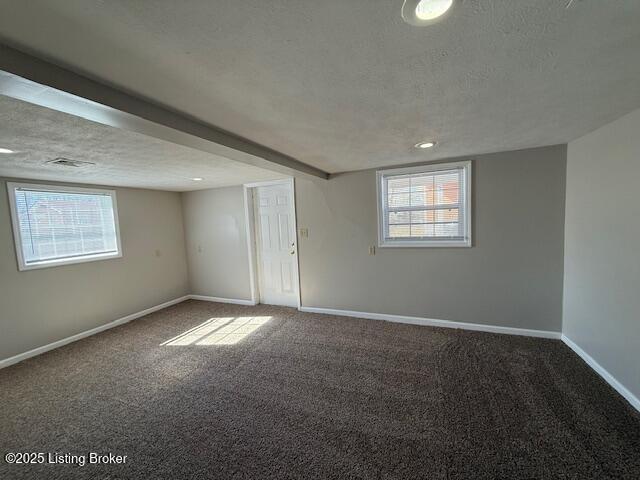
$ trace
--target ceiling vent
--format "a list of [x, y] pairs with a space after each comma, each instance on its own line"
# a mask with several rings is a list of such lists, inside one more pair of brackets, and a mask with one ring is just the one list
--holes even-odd
[[73, 167], [77, 168], [91, 166], [96, 164], [92, 162], [73, 160], [71, 160], [63, 157], [59, 157], [55, 159], [45, 163], [49, 164], [67, 167]]

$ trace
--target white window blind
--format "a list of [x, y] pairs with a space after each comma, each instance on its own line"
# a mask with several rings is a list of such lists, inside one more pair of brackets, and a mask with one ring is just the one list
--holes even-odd
[[379, 231], [379, 246], [470, 246], [470, 203], [469, 192], [470, 162], [459, 162], [454, 164], [443, 164], [382, 171], [378, 171]]
[[94, 260], [120, 256], [120, 252], [115, 201], [115, 192], [111, 191], [35, 185], [9, 184], [19, 266], [24, 269]]

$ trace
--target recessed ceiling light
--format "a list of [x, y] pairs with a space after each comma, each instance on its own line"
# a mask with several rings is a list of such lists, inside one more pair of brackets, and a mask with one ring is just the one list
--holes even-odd
[[10, 154], [15, 152], [14, 151], [9, 149], [4, 148], [0, 148], [0, 153]]
[[421, 149], [425, 149], [433, 147], [436, 145], [436, 142], [432, 141], [427, 141], [423, 142], [420, 142], [415, 145], [415, 147]]
[[200, 177], [195, 177], [191, 179], [194, 181], [201, 181], [204, 179]]
[[453, 0], [405, 0], [402, 9], [402, 17], [404, 21], [412, 25], [421, 26], [432, 24], [440, 19], [443, 15], [449, 11], [453, 4]]

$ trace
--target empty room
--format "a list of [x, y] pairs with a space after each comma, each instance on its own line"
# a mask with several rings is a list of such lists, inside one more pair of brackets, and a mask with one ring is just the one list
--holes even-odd
[[640, 479], [640, 0], [0, 0], [0, 479], [392, 479], [459, 480]]

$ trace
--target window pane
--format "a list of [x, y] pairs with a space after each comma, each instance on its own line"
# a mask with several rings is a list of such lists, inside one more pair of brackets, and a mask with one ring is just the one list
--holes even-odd
[[450, 209], [419, 210], [391, 213], [389, 223], [409, 223], [413, 224], [432, 223], [440, 223], [444, 222], [449, 223], [459, 221], [458, 208], [454, 208]]
[[410, 222], [415, 224], [416, 223], [426, 223], [434, 221], [434, 211], [418, 210], [420, 211], [414, 211], [410, 212]]
[[411, 223], [411, 216], [413, 212], [408, 212], [391, 212], [389, 215], [389, 224], [407, 224]]
[[381, 210], [384, 214], [384, 238], [389, 239], [412, 239], [429, 240], [447, 239], [464, 240], [468, 235], [465, 230], [464, 219], [465, 198], [463, 194], [465, 182], [466, 166], [454, 167], [447, 165], [444, 170], [412, 173], [405, 173], [383, 176], [383, 193]]
[[420, 210], [393, 212], [389, 212], [388, 217], [389, 233], [388, 238], [393, 238], [394, 236], [409, 237], [455, 237], [459, 236], [459, 208], [452, 208], [450, 209]]
[[436, 221], [441, 222], [459, 222], [459, 208], [454, 208], [452, 209], [445, 209], [437, 210]]
[[90, 194], [70, 192], [22, 190], [18, 188], [15, 192], [16, 208], [24, 260], [27, 265], [43, 261], [77, 257], [101, 253], [117, 253], [117, 240], [112, 197], [105, 194]]
[[389, 179], [387, 189], [389, 194], [402, 193], [409, 193], [410, 189], [411, 180], [407, 177], [398, 177]]
[[457, 172], [453, 174], [437, 175], [434, 180], [434, 188], [436, 195], [435, 203], [438, 205], [444, 205], [457, 204], [459, 201], [459, 176]]
[[410, 237], [411, 234], [410, 225], [389, 225], [389, 236], [392, 238], [403, 238]]
[[434, 226], [435, 230], [434, 235], [437, 237], [457, 237], [459, 234], [459, 227], [458, 223], [447, 223], [443, 224], [435, 224]]
[[407, 207], [411, 206], [410, 197], [411, 199], [411, 194], [407, 193], [400, 193], [398, 194], [390, 194], [389, 197], [388, 203], [390, 207]]
[[434, 224], [417, 224], [411, 226], [411, 237], [430, 237], [434, 235]]

